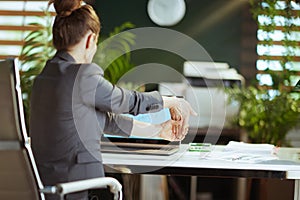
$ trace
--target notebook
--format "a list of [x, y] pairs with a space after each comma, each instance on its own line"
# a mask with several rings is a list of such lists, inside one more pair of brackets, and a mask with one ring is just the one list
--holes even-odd
[[[118, 153], [129, 153], [140, 154], [163, 155], [171, 155], [175, 153], [179, 150], [180, 145], [180, 141], [175, 141], [171, 142], [160, 138], [133, 137], [125, 137], [112, 135], [104, 134], [101, 140], [101, 152]], [[135, 119], [136, 120], [150, 123], [157, 124], [164, 122], [170, 119], [169, 109], [166, 108], [156, 113], [141, 114], [136, 116], [126, 115]]]

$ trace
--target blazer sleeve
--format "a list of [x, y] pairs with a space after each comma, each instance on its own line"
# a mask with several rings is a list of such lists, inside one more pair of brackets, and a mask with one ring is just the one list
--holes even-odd
[[154, 112], [160, 111], [163, 107], [163, 101], [161, 95], [157, 91], [140, 93], [140, 92], [128, 90], [124, 89], [112, 84], [103, 77], [103, 71], [100, 67], [95, 64], [83, 64], [80, 68], [77, 75], [76, 79], [79, 79], [80, 91], [82, 100], [86, 105], [95, 107], [98, 110], [104, 112], [111, 112], [116, 114], [127, 113], [131, 114], [136, 115], [141, 113]]
[[130, 136], [133, 125], [133, 119], [125, 116], [108, 112], [106, 113], [106, 117], [104, 129], [104, 133], [114, 135], [118, 135], [127, 137]]

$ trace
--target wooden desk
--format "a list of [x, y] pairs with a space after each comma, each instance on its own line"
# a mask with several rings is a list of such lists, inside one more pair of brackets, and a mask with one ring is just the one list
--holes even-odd
[[[300, 148], [279, 148], [278, 155], [279, 159], [262, 163], [241, 163], [233, 161], [209, 160], [204, 159], [202, 153], [196, 152], [186, 152], [187, 145], [182, 145], [181, 149], [177, 154], [170, 156], [137, 155], [135, 154], [117, 154], [103, 153], [103, 163], [111, 169], [110, 173], [117, 173], [151, 174], [174, 175], [187, 175], [192, 176], [215, 177], [240, 178], [240, 177], [247, 178], [265, 178], [288, 179], [295, 180], [294, 199], [296, 200], [300, 200], [300, 162], [299, 158]], [[213, 151], [221, 151], [224, 146], [215, 146]], [[117, 170], [122, 169], [122, 172]]]

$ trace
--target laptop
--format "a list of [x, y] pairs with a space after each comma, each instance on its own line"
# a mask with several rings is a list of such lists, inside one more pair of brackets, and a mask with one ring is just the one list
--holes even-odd
[[[101, 140], [101, 151], [108, 153], [140, 154], [163, 155], [171, 155], [175, 153], [179, 150], [181, 142], [179, 141], [172, 141], [172, 142], [159, 138], [133, 137], [135, 136], [126, 137], [104, 134]], [[141, 114], [136, 116], [126, 115], [140, 121], [157, 124], [164, 122], [170, 119], [169, 109], [166, 108], [161, 111], [155, 113]]]
[[102, 138], [101, 143], [101, 152], [112, 153], [120, 153], [129, 154], [127, 153], [136, 154], [140, 154], [163, 155], [171, 155], [179, 151], [181, 141], [173, 141], [171, 142], [163, 139], [157, 138], [145, 138], [131, 137], [127, 138], [123, 137], [119, 137], [108, 135], [105, 134]]

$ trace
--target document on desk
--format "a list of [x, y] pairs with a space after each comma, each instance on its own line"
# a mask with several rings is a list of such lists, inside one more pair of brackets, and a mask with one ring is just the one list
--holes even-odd
[[279, 158], [276, 154], [278, 148], [271, 144], [255, 144], [240, 142], [231, 141], [220, 151], [213, 151], [209, 154], [206, 154], [205, 159], [214, 160], [221, 160], [234, 162], [247, 163], [258, 163], [267, 161], [272, 160], [276, 160]]

